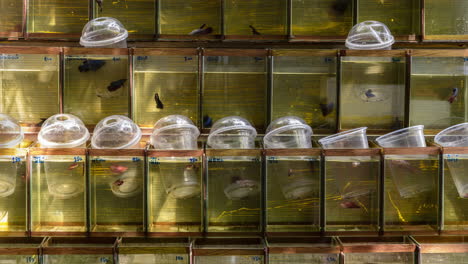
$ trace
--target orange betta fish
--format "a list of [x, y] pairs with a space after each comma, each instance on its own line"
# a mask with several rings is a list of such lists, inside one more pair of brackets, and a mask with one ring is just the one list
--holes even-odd
[[128, 167], [116, 164], [114, 164], [110, 166], [110, 169], [112, 173], [116, 174], [120, 174], [125, 173], [128, 169]]
[[68, 168], [68, 170], [72, 170], [78, 167], [80, 165], [78, 163], [75, 163], [71, 164]]

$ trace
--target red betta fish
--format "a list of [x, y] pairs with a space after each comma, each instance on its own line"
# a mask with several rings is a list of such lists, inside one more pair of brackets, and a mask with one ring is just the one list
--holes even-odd
[[451, 104], [456, 100], [459, 92], [459, 89], [457, 88], [453, 88], [452, 91], [452, 95], [449, 97], [448, 102]]
[[116, 174], [120, 174], [125, 173], [128, 169], [128, 167], [116, 164], [114, 164], [110, 166], [110, 169], [112, 173]]
[[78, 167], [80, 165], [78, 163], [75, 163], [71, 164], [68, 168], [68, 170], [72, 170]]

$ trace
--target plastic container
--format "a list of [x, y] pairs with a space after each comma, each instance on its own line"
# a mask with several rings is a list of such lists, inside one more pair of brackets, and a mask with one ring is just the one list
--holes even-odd
[[230, 117], [225, 117], [215, 122], [208, 137], [207, 142], [208, 146], [215, 149], [251, 149], [255, 148], [255, 140], [257, 133], [255, 129], [250, 122], [243, 118], [238, 116], [228, 116]]
[[114, 115], [105, 118], [100, 121], [95, 128], [93, 134], [91, 141], [92, 147], [98, 149], [124, 149], [129, 148], [140, 142], [142, 135], [141, 129], [129, 118], [125, 116], [119, 115]]
[[21, 143], [24, 138], [24, 135], [20, 125], [15, 119], [5, 114], [0, 114], [0, 148], [10, 148]]
[[366, 132], [367, 127], [362, 127], [346, 131], [323, 138], [319, 140], [319, 144], [320, 143], [324, 149], [364, 149], [369, 148]]
[[419, 124], [418, 126], [414, 126], [398, 130], [384, 135], [376, 138], [377, 143], [382, 147], [387, 148], [395, 148], [418, 147], [426, 147], [426, 143], [424, 135], [424, 126]]
[[126, 30], [121, 22], [114, 18], [108, 17], [99, 17], [88, 22], [83, 29], [81, 38], [80, 39], [80, 44], [88, 48], [127, 48], [128, 31]]
[[69, 114], [57, 114], [47, 119], [45, 122], [44, 122], [38, 135], [38, 140], [42, 147], [47, 148], [71, 148], [80, 146], [86, 143], [90, 136], [89, 132], [82, 121], [77, 117], [73, 115]]
[[346, 40], [346, 45], [349, 49], [364, 50], [368, 50], [391, 49], [392, 45], [395, 41], [393, 36], [390, 31], [386, 25], [380, 22], [376, 21], [365, 21], [355, 25], [350, 31]]
[[444, 147], [468, 147], [468, 123], [462, 123], [450, 127], [445, 129], [439, 133], [435, 136], [434, 141], [438, 144]]
[[163, 118], [156, 122], [154, 126], [150, 141], [155, 149], [172, 150], [193, 150], [197, 149], [197, 140], [200, 133], [198, 129], [188, 117], [181, 115], [171, 115]]
[[285, 116], [287, 117], [282, 117], [275, 120], [268, 126], [264, 140], [264, 144], [265, 148], [273, 149], [290, 148], [312, 148], [311, 136], [313, 132], [310, 126], [306, 124], [304, 120], [298, 117], [292, 116]]

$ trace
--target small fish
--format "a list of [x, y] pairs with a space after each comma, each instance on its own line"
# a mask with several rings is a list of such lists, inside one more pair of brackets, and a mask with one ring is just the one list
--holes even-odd
[[357, 204], [357, 203], [349, 201], [343, 201], [345, 202], [341, 202], [340, 205], [343, 208], [347, 209], [354, 208], [352, 209], [360, 208], [362, 207]]
[[80, 165], [78, 163], [75, 163], [71, 164], [68, 168], [68, 170], [72, 170], [78, 167]]
[[212, 27], [206, 27], [206, 24], [203, 24], [201, 27], [190, 32], [189, 35], [206, 35], [212, 33], [213, 31]]
[[256, 29], [256, 28], [251, 25], [248, 26], [252, 29], [251, 30], [253, 35], [261, 35], [261, 33], [259, 33]]
[[117, 180], [113, 183], [117, 186], [120, 186], [124, 184], [124, 181], [119, 179], [120, 180]]
[[156, 108], [161, 109], [165, 108], [164, 107], [164, 105], [160, 99], [159, 94], [157, 93], [155, 93], [154, 98], [156, 104]]
[[331, 102], [327, 104], [320, 104], [320, 108], [323, 116], [325, 117], [331, 113], [333, 112], [334, 108], [334, 104], [335, 103]]
[[411, 173], [416, 174], [416, 173], [420, 173], [420, 169], [417, 168], [410, 164], [408, 161], [404, 160], [391, 160], [391, 164], [394, 166], [407, 170]]
[[361, 164], [359, 161], [355, 161], [353, 162], [352, 163], [352, 167], [355, 168], [359, 167]]
[[203, 127], [207, 128], [211, 127], [213, 122], [212, 118], [207, 115], [206, 114], [203, 118]]
[[129, 168], [121, 165], [115, 164], [114, 164], [110, 166], [110, 169], [112, 173], [116, 174], [120, 174], [125, 173], [128, 169]]
[[99, 11], [102, 12], [103, 10], [102, 5], [103, 7], [103, 1], [105, 0], [95, 0], [99, 7]]
[[111, 82], [109, 86], [107, 88], [109, 92], [113, 92], [117, 90], [122, 87], [127, 80], [128, 79], [122, 79], [115, 81]]
[[456, 100], [459, 92], [459, 89], [457, 88], [453, 88], [452, 91], [452, 95], [449, 97], [448, 102], [451, 104]]
[[371, 98], [376, 97], [376, 96], [371, 89], [369, 89], [365, 92], [365, 96], [368, 98]]
[[288, 177], [291, 177], [294, 173], [295, 172], [291, 169], [289, 169], [288, 173]]
[[78, 68], [80, 72], [96, 71], [98, 70], [105, 65], [106, 62], [103, 60], [85, 60]]
[[41, 121], [40, 122], [35, 125], [37, 126], [42, 126], [43, 124], [47, 119], [48, 118], [40, 118]]
[[403, 127], [403, 121], [399, 120], [399, 119], [397, 116], [391, 126], [391, 129], [394, 130], [399, 129]]
[[331, 10], [333, 13], [334, 14], [338, 16], [343, 16], [350, 5], [351, 4], [351, 0], [337, 0], [333, 2], [331, 6]]

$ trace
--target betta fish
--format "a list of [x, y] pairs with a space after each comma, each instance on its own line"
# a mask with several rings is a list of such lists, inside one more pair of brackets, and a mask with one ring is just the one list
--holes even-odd
[[331, 113], [333, 112], [334, 108], [334, 104], [335, 103], [331, 102], [327, 104], [320, 104], [320, 107], [323, 117], [325, 117]]
[[75, 163], [71, 164], [68, 168], [68, 170], [72, 170], [78, 167], [80, 165], [78, 163]]
[[368, 99], [371, 98], [376, 97], [376, 96], [371, 89], [368, 89], [365, 93], [365, 95]]
[[251, 25], [248, 26], [252, 29], [251, 30], [253, 35], [261, 35], [261, 33], [256, 30], [256, 28]]
[[120, 180], [117, 180], [113, 183], [117, 186], [120, 186], [124, 184], [124, 181], [119, 179]]
[[355, 202], [348, 201], [344, 201], [340, 203], [340, 205], [342, 208], [349, 209], [355, 209], [360, 208], [362, 207]]
[[102, 12], [103, 10], [102, 5], [103, 7], [103, 1], [105, 0], [95, 0], [99, 7], [99, 11]]
[[109, 86], [107, 88], [109, 92], [113, 92], [121, 88], [127, 80], [128, 79], [122, 79], [115, 81], [111, 82]]
[[203, 126], [204, 128], [208, 128], [212, 126], [213, 121], [212, 118], [207, 115], [206, 114], [203, 118]]
[[165, 108], [164, 107], [164, 105], [160, 99], [159, 94], [157, 93], [155, 93], [154, 98], [156, 104], [156, 108], [161, 109]]
[[189, 35], [205, 35], [209, 34], [213, 32], [213, 28], [211, 27], [206, 27], [206, 24], [204, 24], [199, 28], [194, 30], [189, 33]]
[[128, 169], [128, 167], [116, 164], [114, 164], [110, 166], [110, 169], [112, 173], [116, 174], [120, 174], [125, 173]]
[[448, 101], [451, 105], [457, 98], [459, 91], [459, 89], [457, 88], [453, 88], [452, 91], [452, 93], [448, 100]]
[[337, 0], [333, 2], [331, 6], [331, 11], [337, 16], [343, 16], [348, 8], [351, 4], [351, 0]]
[[84, 61], [83, 62], [78, 68], [80, 72], [96, 71], [98, 70], [105, 65], [106, 62], [103, 60], [90, 60], [88, 59]]

